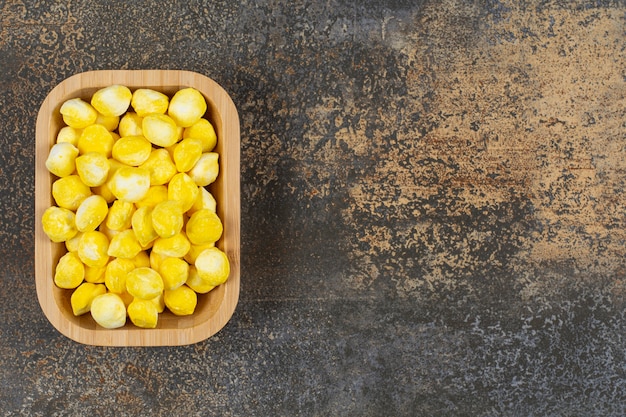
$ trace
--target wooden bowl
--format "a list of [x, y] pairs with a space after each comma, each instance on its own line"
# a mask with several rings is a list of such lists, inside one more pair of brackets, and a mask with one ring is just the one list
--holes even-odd
[[[173, 70], [103, 70], [77, 74], [63, 81], [50, 92], [42, 104], [36, 121], [35, 200], [35, 274], [37, 295], [41, 308], [52, 325], [64, 335], [77, 342], [90, 345], [113, 346], [167, 346], [192, 344], [207, 339], [221, 329], [230, 319], [238, 302], [240, 282], [240, 133], [238, 113], [233, 102], [224, 89], [208, 77], [193, 72]], [[227, 281], [206, 294], [199, 294], [197, 307], [193, 315], [179, 317], [166, 311], [160, 315], [157, 329], [144, 329], [136, 327], [128, 320], [124, 327], [116, 329], [107, 329], [99, 327], [88, 313], [77, 317], [73, 315], [70, 303], [71, 290], [60, 289], [52, 282], [57, 261], [67, 251], [64, 244], [51, 242], [43, 231], [41, 221], [44, 210], [54, 204], [51, 191], [51, 184], [55, 178], [46, 170], [45, 163], [50, 149], [55, 142], [57, 133], [64, 124], [59, 110], [63, 102], [71, 98], [79, 97], [89, 101], [94, 92], [101, 88], [113, 84], [122, 84], [133, 90], [139, 88], [152, 88], [171, 96], [181, 88], [193, 87], [201, 92], [207, 101], [208, 109], [205, 116], [214, 126], [218, 139], [215, 151], [220, 154], [220, 173], [217, 180], [208, 187], [217, 201], [217, 211], [223, 223], [224, 233], [216, 245], [226, 253], [230, 261], [231, 271]]]

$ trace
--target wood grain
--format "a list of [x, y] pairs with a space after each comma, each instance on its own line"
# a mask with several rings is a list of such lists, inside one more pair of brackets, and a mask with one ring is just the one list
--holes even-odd
[[[48, 95], [42, 104], [36, 121], [35, 198], [35, 277], [38, 300], [43, 311], [53, 326], [64, 335], [78, 342], [91, 345], [114, 346], [167, 346], [191, 344], [207, 339], [221, 329], [230, 319], [238, 302], [240, 279], [240, 137], [239, 118], [235, 105], [225, 90], [210, 78], [194, 72], [175, 70], [102, 70], [76, 74], [57, 85]], [[204, 295], [199, 295], [196, 311], [192, 316], [179, 317], [167, 312], [161, 313], [157, 329], [139, 329], [129, 322], [122, 328], [109, 330], [98, 326], [89, 314], [77, 317], [73, 315], [70, 304], [71, 291], [59, 289], [53, 283], [54, 269], [58, 260], [66, 251], [64, 244], [52, 243], [42, 229], [41, 220], [44, 210], [54, 204], [50, 187], [54, 178], [45, 168], [46, 158], [60, 128], [64, 125], [59, 110], [63, 102], [71, 98], [79, 97], [88, 100], [97, 89], [113, 84], [122, 84], [133, 90], [139, 88], [151, 88], [169, 95], [184, 87], [194, 87], [206, 97], [208, 108], [205, 116], [214, 126], [218, 139], [215, 151], [220, 154], [220, 173], [217, 180], [208, 187], [217, 200], [217, 211], [224, 224], [224, 233], [217, 245], [226, 253], [230, 261], [231, 271], [227, 282]]]

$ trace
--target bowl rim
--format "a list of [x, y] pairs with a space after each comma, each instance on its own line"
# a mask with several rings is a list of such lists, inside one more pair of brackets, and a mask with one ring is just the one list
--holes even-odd
[[[172, 346], [193, 344], [207, 339], [222, 329], [232, 317], [238, 302], [240, 287], [240, 134], [239, 117], [233, 100], [219, 84], [207, 76], [189, 70], [96, 70], [77, 73], [65, 79], [50, 90], [39, 109], [36, 122], [35, 159], [35, 279], [38, 302], [49, 322], [63, 335], [79, 343], [101, 346]], [[217, 151], [221, 153], [220, 158], [219, 191], [223, 193], [218, 200], [218, 212], [224, 223], [224, 234], [218, 244], [229, 258], [231, 270], [227, 281], [206, 295], [203, 314], [181, 317], [172, 316], [167, 318], [168, 326], [159, 326], [155, 329], [142, 329], [130, 324], [118, 329], [105, 329], [96, 325], [90, 317], [85, 319], [69, 319], [59, 306], [60, 290], [54, 285], [52, 277], [53, 253], [58, 257], [63, 248], [51, 242], [45, 234], [40, 220], [44, 210], [49, 207], [52, 199], [50, 189], [52, 177], [45, 168], [45, 161], [50, 148], [56, 139], [52, 135], [54, 113], [66, 99], [92, 94], [95, 90], [114, 84], [126, 85], [132, 90], [139, 88], [151, 88], [163, 91], [173, 92], [186, 87], [196, 88], [205, 96], [209, 107], [207, 111], [218, 134], [218, 144]]]

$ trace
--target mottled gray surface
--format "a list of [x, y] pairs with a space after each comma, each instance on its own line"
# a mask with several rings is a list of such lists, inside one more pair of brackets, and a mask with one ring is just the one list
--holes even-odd
[[[626, 117], [626, 5], [619, 1], [299, 1], [48, 1], [0, 0], [0, 353], [0, 408], [2, 416], [118, 415], [325, 416], [626, 416], [626, 347], [624, 321], [626, 293]], [[240, 113], [242, 140], [242, 287], [238, 308], [226, 328], [207, 341], [187, 347], [138, 349], [89, 347], [72, 342], [52, 328], [37, 305], [34, 282], [34, 122], [40, 104], [53, 86], [72, 74], [90, 69], [189, 69], [216, 79], [231, 95]]]

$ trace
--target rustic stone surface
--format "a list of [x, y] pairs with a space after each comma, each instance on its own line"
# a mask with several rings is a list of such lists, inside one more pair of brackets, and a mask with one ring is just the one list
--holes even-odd
[[[626, 46], [624, 5], [611, 1], [341, 1], [141, 2], [31, 1], [0, 1], [0, 196], [0, 280], [0, 409], [2, 415], [324, 415], [621, 416], [626, 414], [626, 350], [624, 316], [626, 293], [625, 139]], [[79, 71], [118, 68], [190, 69], [212, 77], [230, 93], [240, 113], [242, 136], [242, 292], [235, 316], [217, 336], [191, 347], [124, 349], [81, 346], [55, 332], [36, 305], [34, 282], [33, 203], [34, 121], [40, 104], [54, 84]]]

